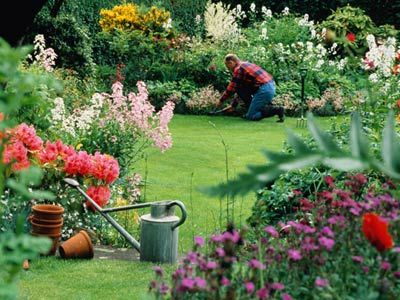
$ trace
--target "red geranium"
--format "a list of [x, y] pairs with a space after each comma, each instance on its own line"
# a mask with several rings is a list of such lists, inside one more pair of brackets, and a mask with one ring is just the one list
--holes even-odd
[[346, 39], [350, 42], [352, 43], [355, 42], [356, 38], [356, 35], [354, 33], [350, 32], [346, 34]]
[[388, 230], [388, 224], [377, 215], [373, 213], [367, 213], [363, 215], [363, 219], [362, 230], [364, 234], [367, 239], [378, 251], [382, 252], [389, 249], [393, 247], [393, 241], [391, 236]]

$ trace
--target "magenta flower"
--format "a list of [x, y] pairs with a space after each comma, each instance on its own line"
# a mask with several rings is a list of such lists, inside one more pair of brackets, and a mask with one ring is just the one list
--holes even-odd
[[396, 271], [394, 272], [393, 273], [394, 277], [397, 277], [395, 278], [400, 279], [400, 271]]
[[222, 277], [221, 282], [222, 285], [225, 286], [229, 285], [231, 283], [229, 279], [225, 277]]
[[380, 266], [381, 269], [385, 271], [390, 270], [391, 268], [391, 264], [389, 262], [385, 261], [383, 261]]
[[188, 290], [193, 289], [194, 285], [195, 285], [195, 281], [191, 278], [184, 278], [181, 282], [181, 286], [183, 290]]
[[194, 284], [201, 289], [204, 289], [206, 287], [207, 283], [205, 279], [200, 277], [196, 277], [194, 280]]
[[301, 260], [302, 258], [300, 251], [293, 249], [289, 249], [288, 251], [288, 255], [291, 260], [296, 261]]
[[317, 277], [315, 281], [315, 286], [320, 287], [325, 287], [329, 285], [329, 281], [330, 280], [319, 277]]
[[224, 249], [222, 248], [218, 248], [215, 250], [217, 255], [220, 257], [224, 257], [226, 254]]
[[248, 266], [253, 269], [259, 269], [261, 270], [266, 268], [265, 265], [256, 259], [252, 259], [248, 262]]
[[321, 233], [326, 236], [330, 237], [334, 237], [334, 232], [327, 226], [326, 226], [322, 228]]
[[156, 275], [160, 276], [161, 278], [163, 275], [163, 269], [159, 266], [154, 266], [153, 269], [155, 271]]
[[211, 270], [216, 268], [217, 267], [217, 263], [214, 261], [208, 261], [206, 267], [207, 269]]
[[263, 300], [268, 298], [269, 294], [269, 292], [267, 288], [265, 287], [262, 288], [257, 291], [257, 295], [260, 300]]
[[335, 243], [335, 241], [333, 239], [327, 238], [323, 236], [318, 239], [319, 243], [329, 251], [331, 250]]
[[364, 261], [364, 258], [360, 256], [352, 256], [352, 259], [354, 262], [361, 263]]
[[253, 282], [246, 282], [245, 285], [246, 291], [248, 294], [252, 294], [254, 292], [255, 288], [255, 286]]
[[286, 293], [282, 295], [282, 300], [293, 300], [293, 298], [288, 294]]
[[201, 247], [204, 245], [204, 238], [200, 236], [196, 236], [195, 238], [194, 236], [194, 241], [196, 246]]
[[277, 238], [279, 237], [279, 234], [275, 228], [276, 227], [270, 226], [266, 226], [268, 227], [264, 227], [266, 228], [264, 229], [266, 233], [270, 234], [272, 237]]
[[277, 283], [272, 283], [271, 285], [271, 289], [276, 290], [283, 290], [285, 288], [284, 284], [283, 284], [279, 282], [275, 282]]

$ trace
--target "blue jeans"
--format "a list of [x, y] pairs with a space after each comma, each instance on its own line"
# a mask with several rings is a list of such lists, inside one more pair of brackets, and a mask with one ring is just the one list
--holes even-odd
[[272, 80], [267, 83], [263, 84], [253, 96], [248, 110], [245, 116], [246, 119], [250, 120], [254, 120], [254, 121], [262, 119], [262, 114], [261, 110], [266, 106], [272, 104], [272, 101], [275, 94], [275, 82]]

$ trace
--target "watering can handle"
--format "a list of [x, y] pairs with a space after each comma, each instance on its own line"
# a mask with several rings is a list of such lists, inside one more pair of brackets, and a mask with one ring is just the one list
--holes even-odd
[[168, 208], [174, 205], [176, 205], [180, 207], [182, 214], [181, 218], [177, 223], [173, 225], [171, 229], [173, 230], [184, 223], [186, 219], [187, 215], [187, 213], [184, 204], [180, 201], [173, 201], [168, 204]]

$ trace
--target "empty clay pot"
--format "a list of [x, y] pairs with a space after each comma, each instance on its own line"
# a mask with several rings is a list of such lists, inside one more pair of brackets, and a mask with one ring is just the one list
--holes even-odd
[[32, 218], [31, 221], [32, 228], [32, 232], [39, 234], [46, 234], [54, 235], [56, 234], [61, 235], [63, 223], [63, 218], [59, 223], [49, 224], [44, 224], [39, 221], [40, 222], [35, 222], [36, 219]]
[[87, 232], [83, 230], [76, 234], [69, 239], [62, 243], [59, 249], [60, 256], [63, 258], [85, 258], [89, 259], [94, 257], [93, 245], [91, 239]]
[[61, 235], [61, 233], [57, 234], [43, 234], [39, 233], [31, 232], [31, 235], [35, 236], [46, 237], [50, 238], [52, 240], [52, 244], [51, 248], [48, 253], [44, 254], [47, 255], [55, 255], [56, 252], [58, 247]]
[[60, 206], [56, 205], [48, 204], [37, 204], [39, 205], [34, 205], [32, 208], [32, 213], [34, 218], [44, 220], [60, 220], [62, 217], [64, 212], [64, 208]]
[[46, 219], [40, 219], [34, 216], [35, 215], [31, 215], [28, 217], [29, 221], [33, 222], [37, 224], [48, 225], [53, 225], [62, 224], [63, 222], [63, 218], [56, 219], [52, 220]]

